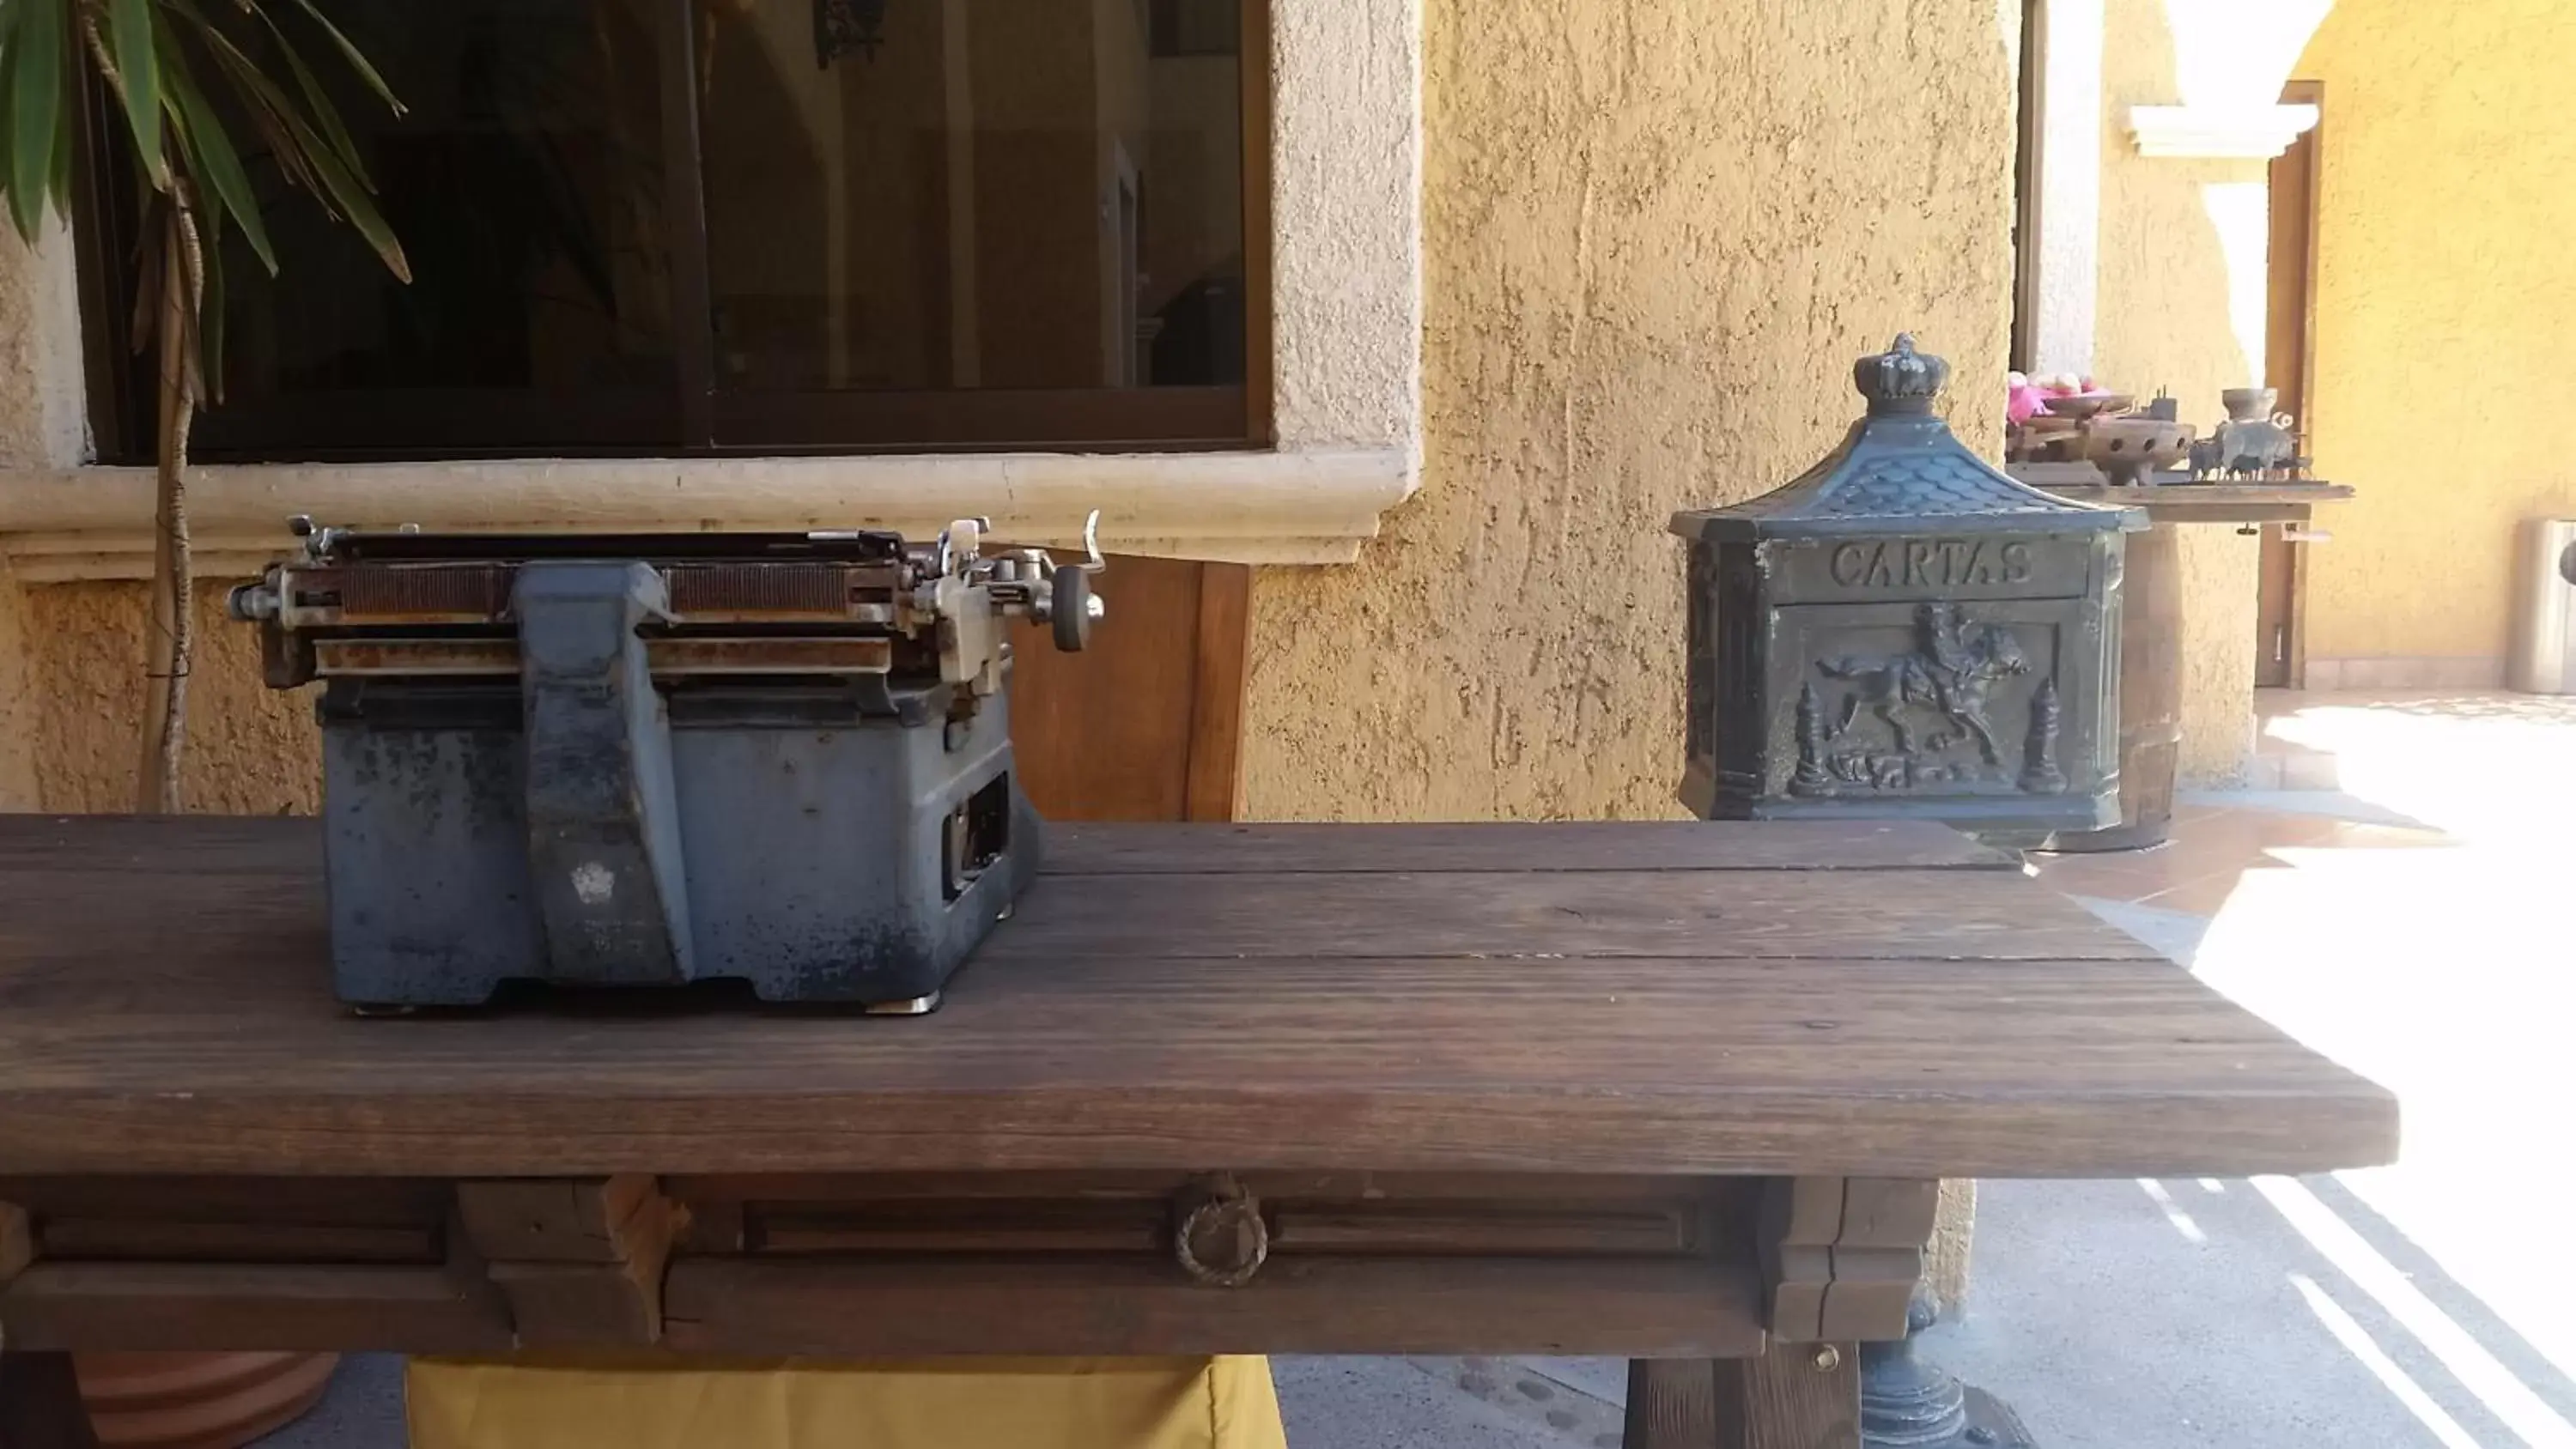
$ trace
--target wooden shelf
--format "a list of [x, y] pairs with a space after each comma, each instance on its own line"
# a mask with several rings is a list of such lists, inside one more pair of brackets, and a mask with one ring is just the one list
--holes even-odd
[[2309, 521], [2314, 505], [2351, 499], [2356, 491], [2349, 485], [2313, 480], [2288, 480], [2249, 482], [2170, 483], [2133, 486], [2053, 481], [2043, 470], [2008, 469], [2019, 480], [2061, 498], [2093, 504], [2143, 509], [2155, 523], [2256, 523]]

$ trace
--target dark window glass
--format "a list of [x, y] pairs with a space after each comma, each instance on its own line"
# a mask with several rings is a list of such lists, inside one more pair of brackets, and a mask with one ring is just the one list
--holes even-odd
[[[1153, 417], [1127, 393], [1196, 389], [1206, 437], [1241, 437], [1244, 363], [1240, 77], [1233, 52], [1156, 56], [1148, 7], [1131, 0], [898, 0], [863, 44], [825, 45], [795, 5], [722, 4], [702, 37], [702, 129], [718, 441], [964, 442], [990, 436], [1119, 438]], [[1206, 0], [1183, 9], [1232, 11], [1237, 0]]]
[[206, 415], [200, 446], [277, 456], [345, 450], [424, 451], [573, 444], [676, 443], [668, 403], [675, 383], [668, 248], [662, 222], [662, 142], [653, 35], [635, 0], [353, 0], [332, 13], [377, 62], [408, 111], [398, 118], [351, 86], [340, 108], [356, 135], [415, 279], [400, 284], [357, 237], [287, 187], [264, 156], [254, 169], [283, 269], [272, 281], [236, 236], [227, 249], [228, 351], [225, 404]]
[[[271, 282], [236, 237], [227, 252], [227, 397], [198, 423], [197, 450], [209, 458], [429, 457], [569, 452], [1243, 445], [1247, 437], [1239, 0], [342, 0], [330, 12], [382, 69], [409, 111], [395, 118], [352, 83], [339, 94], [416, 279], [400, 285], [360, 240], [252, 157], [284, 272]], [[102, 192], [87, 258], [112, 280], [93, 333], [120, 334], [131, 289], [132, 217]], [[121, 377], [99, 432], [126, 459], [150, 455], [149, 373]]]
[[1239, 4], [1196, 0], [1149, 0], [1148, 10], [1152, 51], [1158, 56], [1231, 55], [1239, 51], [1241, 12]]

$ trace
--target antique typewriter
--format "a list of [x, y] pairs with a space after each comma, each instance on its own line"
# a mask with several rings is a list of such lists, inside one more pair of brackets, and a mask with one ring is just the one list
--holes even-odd
[[1006, 702], [1013, 619], [1042, 625], [1058, 650], [1082, 650], [1104, 608], [1089, 582], [1101, 565], [1092, 529], [1079, 567], [1030, 549], [986, 550], [984, 520], [959, 520], [928, 544], [883, 531], [524, 536], [340, 530], [295, 520], [299, 552], [231, 593], [231, 613], [261, 628], [267, 683], [287, 689], [319, 680], [331, 950], [340, 998], [363, 1009], [477, 1005], [517, 980], [573, 987], [653, 987], [738, 977], [766, 1002], [849, 1003], [886, 1013], [923, 1013], [1033, 875], [1040, 825], [1015, 776]]

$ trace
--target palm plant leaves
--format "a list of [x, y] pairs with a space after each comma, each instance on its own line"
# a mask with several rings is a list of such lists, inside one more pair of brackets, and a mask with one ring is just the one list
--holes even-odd
[[[398, 117], [406, 110], [373, 65], [351, 40], [319, 10], [313, 0], [295, 0], [296, 4], [335, 45], [349, 66]], [[245, 7], [256, 11], [259, 7], [254, 1]]]
[[362, 235], [390, 271], [408, 281], [408, 262], [374, 201], [343, 128], [336, 141], [261, 71], [258, 65], [218, 27], [206, 21], [189, 0], [170, 0], [175, 10], [200, 26], [204, 43], [231, 82], [245, 112], [267, 140], [283, 171], [322, 201], [326, 211], [345, 219]]
[[147, 171], [157, 171], [162, 167], [160, 67], [155, 52], [152, 0], [112, 0], [107, 39], [122, 81], [119, 96], [139, 158]]
[[64, 84], [68, 55], [65, 25], [68, 0], [6, 0], [11, 19], [9, 65], [4, 78], [10, 130], [5, 183], [12, 217], [22, 234], [32, 239], [54, 188], [57, 131], [67, 122]]
[[170, 114], [177, 127], [177, 140], [185, 170], [211, 190], [196, 200], [210, 209], [229, 209], [235, 214], [253, 251], [273, 276], [279, 268], [245, 169], [225, 123], [198, 86], [192, 68], [165, 18], [161, 31], [166, 41], [164, 80]]
[[[0, 0], [0, 183], [12, 222], [32, 242], [48, 206], [67, 200], [81, 64], [92, 66], [112, 93], [146, 186], [189, 213], [208, 273], [199, 304], [220, 301], [219, 240], [232, 227], [271, 274], [280, 267], [241, 141], [253, 137], [290, 187], [306, 190], [333, 217], [347, 220], [396, 276], [409, 280], [408, 262], [375, 200], [372, 180], [337, 106], [289, 32], [318, 36], [346, 73], [398, 114], [402, 109], [379, 72], [311, 0], [106, 0]], [[221, 320], [206, 318], [208, 360], [219, 354]]]
[[[356, 146], [329, 95], [285, 32], [264, 9], [260, 16], [281, 57], [285, 60], [310, 111], [315, 126], [339, 154], [346, 159], [358, 180], [372, 190], [373, 183], [364, 168]], [[393, 110], [399, 115], [403, 108], [397, 103], [393, 103]]]

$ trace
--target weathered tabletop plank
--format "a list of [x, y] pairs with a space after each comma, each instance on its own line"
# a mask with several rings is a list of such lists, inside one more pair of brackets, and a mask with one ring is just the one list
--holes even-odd
[[1694, 822], [1580, 822], [1189, 825], [1050, 823], [1042, 869], [1052, 874], [1375, 872], [1822, 870], [1947, 869], [2021, 871], [2018, 857], [1979, 844], [1945, 827], [1925, 821], [1821, 822]]
[[[1220, 825], [1048, 823], [1041, 869], [1049, 874], [1508, 871], [1819, 870], [1962, 869], [2020, 871], [2019, 860], [1931, 822], [1713, 822], [1677, 821]], [[239, 875], [309, 874], [319, 869], [321, 843], [317, 822], [301, 816], [76, 816], [0, 814], [0, 872], [71, 868], [87, 873], [167, 870], [174, 851], [186, 851], [193, 871]]]
[[1399, 957], [1590, 958], [2161, 959], [2149, 948], [2019, 875], [1984, 871], [1831, 872], [1714, 870], [1698, 872], [1479, 872], [1256, 875], [1221, 871], [1190, 877], [1167, 875], [1060, 877], [1042, 880], [987, 949], [986, 960], [1083, 953], [1139, 957], [1313, 958], [1352, 961]]
[[[303, 821], [37, 822], [0, 823], [0, 1174], [169, 1172], [406, 1175], [1175, 1169], [2088, 1176], [2302, 1171], [2386, 1161], [2395, 1151], [2395, 1103], [2028, 880], [1901, 833], [1876, 839], [1925, 863], [1836, 872], [1792, 863], [1635, 869], [1634, 856], [1696, 830], [1703, 850], [1728, 828], [1648, 825], [1552, 832], [1551, 851], [1619, 864], [1501, 873], [1490, 868], [1519, 826], [1455, 848], [1475, 869], [1424, 869], [1357, 845], [1378, 828], [1065, 830], [1057, 860], [1107, 863], [1040, 883], [931, 1018], [874, 1020], [670, 1002], [466, 1018], [353, 1020], [330, 999], [312, 830]], [[1849, 862], [1862, 847], [1819, 831], [1813, 855]]]

